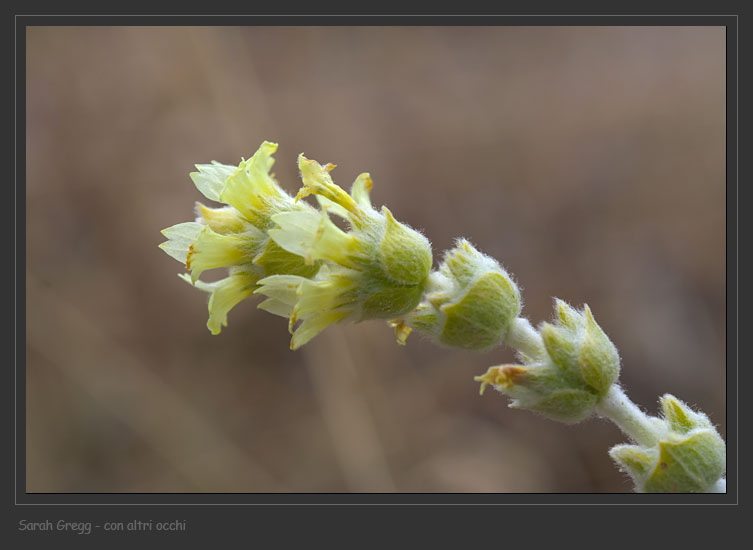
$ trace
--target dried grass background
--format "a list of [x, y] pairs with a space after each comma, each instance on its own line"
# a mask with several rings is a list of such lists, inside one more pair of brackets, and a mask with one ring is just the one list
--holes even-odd
[[266, 139], [280, 142], [275, 171], [283, 187], [293, 194], [298, 188], [297, 153], [338, 165], [333, 179], [347, 188], [358, 173], [369, 170], [374, 180], [373, 203], [388, 205], [397, 218], [423, 230], [433, 243], [436, 263], [457, 236], [465, 236], [508, 268], [523, 287], [524, 312], [535, 324], [552, 316], [552, 295], [578, 306], [586, 301], [623, 356], [622, 382], [631, 398], [654, 414], [658, 396], [668, 391], [706, 411], [725, 437], [725, 28], [527, 27], [334, 27], [160, 28], [36, 27], [27, 33], [27, 297], [27, 488], [28, 492], [625, 492], [632, 488], [607, 457], [607, 448], [625, 440], [614, 425], [595, 419], [570, 428], [507, 406], [507, 399], [490, 390], [481, 398], [473, 376], [514, 357], [506, 347], [481, 354], [441, 349], [413, 335], [403, 349], [382, 321], [331, 328], [296, 353], [289, 351], [286, 322], [244, 302], [231, 312], [229, 326], [216, 338], [206, 330], [206, 296], [178, 280], [179, 264], [158, 249], [161, 228], [191, 219], [194, 201], [203, 199], [187, 177], [196, 162], [236, 163]]

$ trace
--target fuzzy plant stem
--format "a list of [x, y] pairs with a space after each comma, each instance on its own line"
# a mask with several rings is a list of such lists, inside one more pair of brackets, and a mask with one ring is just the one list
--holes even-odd
[[656, 430], [649, 416], [642, 412], [636, 404], [632, 402], [618, 385], [613, 384], [596, 407], [598, 414], [611, 420], [627, 435], [639, 445], [650, 447], [657, 443]]
[[513, 320], [506, 338], [506, 343], [519, 352], [529, 357], [534, 358], [542, 356], [545, 352], [545, 348], [541, 336], [537, 330], [533, 328], [529, 320], [523, 317], [518, 317]]

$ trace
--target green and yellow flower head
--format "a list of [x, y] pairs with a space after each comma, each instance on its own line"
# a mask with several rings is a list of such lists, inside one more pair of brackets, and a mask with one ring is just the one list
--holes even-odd
[[554, 324], [542, 323], [539, 328], [544, 350], [536, 357], [524, 357], [524, 365], [504, 365], [492, 367], [483, 375], [475, 378], [482, 383], [481, 392], [489, 384], [513, 399], [510, 406], [514, 408], [523, 408], [538, 412], [550, 418], [567, 423], [575, 423], [591, 415], [599, 401], [617, 380], [620, 368], [620, 359], [616, 348], [596, 322], [588, 306], [581, 311], [576, 310], [561, 300], [555, 300], [556, 318]]
[[[268, 297], [259, 307], [289, 318], [293, 349], [300, 347], [329, 325], [344, 320], [355, 322], [370, 319], [394, 319], [409, 312], [418, 305], [431, 269], [432, 259], [430, 243], [422, 234], [396, 220], [386, 206], [379, 211], [372, 208], [369, 195], [373, 183], [368, 174], [361, 174], [354, 183], [349, 194], [334, 183], [330, 175], [333, 164], [322, 165], [301, 155], [298, 163], [304, 185], [295, 200], [313, 194], [318, 201], [322, 211], [290, 211], [277, 214], [270, 218], [277, 226], [269, 231], [270, 237], [283, 249], [304, 259], [307, 266], [321, 261], [324, 267], [314, 277], [308, 278], [292, 274], [270, 276], [260, 281], [256, 292]], [[348, 224], [348, 231], [341, 230], [330, 218], [330, 214], [340, 217]]]
[[[280, 188], [270, 171], [274, 161], [272, 157], [278, 145], [265, 141], [253, 156], [236, 167], [217, 163], [196, 166], [199, 171], [189, 174], [198, 190], [209, 199], [227, 205], [214, 209], [197, 202], [197, 220], [178, 224], [161, 231], [168, 241], [159, 246], [168, 254], [183, 264], [191, 272], [180, 277], [198, 288], [210, 293], [208, 329], [217, 335], [227, 323], [227, 314], [237, 304], [252, 295], [260, 279], [278, 273], [294, 274], [303, 277], [313, 276], [319, 268], [318, 264], [305, 262], [302, 258], [283, 249], [269, 238], [268, 232], [274, 225], [272, 216], [285, 212], [314, 212], [313, 208], [305, 203], [297, 202]], [[226, 278], [210, 283], [198, 280], [203, 272], [215, 268], [227, 268], [229, 273]]]

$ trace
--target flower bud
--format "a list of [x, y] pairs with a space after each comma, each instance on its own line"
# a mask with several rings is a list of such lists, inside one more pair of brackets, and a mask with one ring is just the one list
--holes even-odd
[[635, 445], [617, 445], [610, 450], [610, 455], [622, 470], [631, 477], [638, 492], [650, 492], [691, 493], [708, 492], [724, 474], [726, 462], [726, 448], [723, 440], [704, 413], [693, 411], [684, 403], [668, 393], [660, 399], [663, 412], [663, 429], [656, 444], [650, 447]]
[[481, 392], [488, 383], [512, 398], [511, 407], [529, 409], [552, 419], [567, 423], [579, 422], [592, 414], [598, 402], [607, 392], [619, 375], [619, 356], [615, 347], [595, 321], [588, 306], [580, 312], [560, 300], [556, 300], [557, 317], [554, 324], [542, 323], [538, 330], [546, 352], [538, 357], [524, 357], [525, 365], [492, 367], [483, 375], [475, 378], [482, 383]]
[[619, 376], [619, 355], [615, 347], [594, 319], [589, 307], [585, 304], [583, 313], [577, 311], [561, 300], [556, 300], [557, 319], [556, 324], [542, 323], [539, 329], [543, 342], [550, 357], [563, 374], [588, 386], [589, 390], [599, 396], [604, 395]]
[[455, 248], [446, 253], [437, 272], [432, 273], [424, 301], [402, 320], [403, 325], [422, 332], [439, 342], [449, 346], [472, 350], [488, 349], [502, 342], [521, 309], [521, 300], [518, 288], [507, 272], [493, 259], [476, 250], [468, 241], [460, 238]]
[[593, 411], [598, 400], [595, 394], [576, 384], [570, 384], [559, 377], [555, 369], [545, 363], [535, 363], [527, 365], [506, 365], [490, 367], [484, 375], [475, 377], [475, 380], [482, 383], [480, 391], [482, 395], [486, 385], [491, 385], [497, 390], [511, 397], [510, 408], [527, 409], [539, 413], [549, 418], [569, 424], [578, 422], [588, 417]]

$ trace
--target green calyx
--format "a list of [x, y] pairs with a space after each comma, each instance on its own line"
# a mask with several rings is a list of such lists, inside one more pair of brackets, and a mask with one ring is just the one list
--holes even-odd
[[590, 416], [596, 404], [597, 400], [596, 396], [592, 393], [584, 390], [567, 388], [555, 390], [546, 394], [535, 403], [525, 407], [519, 407], [515, 406], [512, 408], [527, 408], [543, 415], [549, 418], [558, 420], [567, 423], [573, 423], [581, 421]]
[[[416, 308], [421, 300], [432, 265], [432, 256], [430, 243], [423, 235], [406, 225], [397, 221], [385, 206], [377, 219], [382, 226], [380, 239], [370, 248], [372, 251], [358, 276], [360, 292], [360, 314], [357, 320], [380, 319], [393, 319], [408, 313]], [[380, 231], [377, 224], [372, 223], [360, 231], [372, 230], [373, 235], [363, 234], [364, 242], [370, 242]]]
[[557, 319], [556, 324], [542, 323], [539, 330], [548, 354], [564, 378], [599, 397], [604, 396], [612, 384], [618, 379], [620, 367], [620, 358], [616, 348], [595, 320], [587, 304], [581, 313], [561, 300], [556, 300]]
[[431, 271], [432, 263], [431, 247], [428, 240], [424, 236], [407, 226], [395, 220], [391, 212], [384, 206], [383, 211], [385, 217], [384, 224], [384, 233], [378, 248], [377, 255], [379, 265], [385, 276], [395, 283], [406, 286], [412, 286], [423, 285]]
[[412, 311], [420, 302], [424, 288], [424, 284], [420, 283], [413, 285], [396, 285], [391, 281], [381, 277], [374, 277], [367, 274], [361, 278], [360, 297], [361, 306], [359, 320], [378, 319], [392, 319]]
[[443, 304], [441, 308], [445, 316], [445, 322], [439, 337], [440, 342], [450, 346], [466, 349], [485, 349], [496, 345], [507, 331], [520, 310], [520, 299], [511, 280], [496, 272], [488, 272], [479, 276], [469, 287], [464, 295], [458, 301]]
[[531, 410], [552, 419], [566, 423], [578, 422], [590, 416], [600, 400], [619, 377], [619, 356], [615, 347], [594, 319], [587, 305], [582, 311], [576, 310], [561, 300], [556, 300], [555, 308], [556, 314], [554, 323], [541, 323], [538, 332], [544, 351], [535, 357], [522, 356], [525, 364], [517, 366], [520, 374], [512, 381], [503, 377], [504, 384], [500, 384], [499, 371], [510, 366], [492, 367], [485, 375], [475, 378], [483, 384], [492, 384], [500, 391], [512, 398], [511, 407]]
[[665, 395], [660, 399], [663, 412], [656, 443], [651, 446], [629, 445], [618, 445], [610, 450], [610, 455], [620, 468], [631, 477], [638, 492], [689, 493], [709, 492], [724, 475], [726, 464], [726, 447], [722, 438], [705, 415], [691, 410], [686, 404], [670, 395]]
[[521, 300], [518, 288], [509, 275], [496, 261], [475, 249], [468, 241], [460, 239], [455, 248], [446, 253], [438, 270], [429, 277], [425, 298], [417, 308], [405, 317], [404, 321], [407, 326], [423, 333], [442, 344], [453, 347], [471, 350], [482, 350], [490, 348], [503, 342], [513, 321], [521, 311]]

